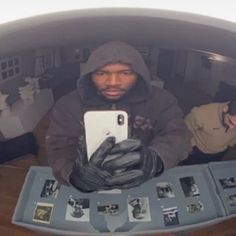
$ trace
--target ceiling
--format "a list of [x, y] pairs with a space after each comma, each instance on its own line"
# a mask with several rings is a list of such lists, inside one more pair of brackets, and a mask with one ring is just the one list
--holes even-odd
[[150, 45], [154, 44], [161, 47], [182, 48], [190, 48], [200, 50], [209, 51], [231, 57], [236, 58], [236, 23], [233, 23], [217, 19], [187, 13], [183, 13], [151, 9], [112, 8], [110, 9], [95, 9], [70, 11], [45, 15], [23, 19], [0, 25], [0, 57], [24, 50], [34, 49], [35, 48], [61, 46], [72, 44], [83, 45], [98, 43], [110, 40], [124, 40], [133, 44], [146, 45]]

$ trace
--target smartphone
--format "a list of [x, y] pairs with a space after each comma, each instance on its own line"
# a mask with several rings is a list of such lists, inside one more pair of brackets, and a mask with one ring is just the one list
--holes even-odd
[[84, 114], [85, 133], [87, 153], [88, 159], [89, 160], [94, 151], [95, 151], [106, 138], [110, 136], [114, 136], [116, 139], [116, 143], [124, 140], [128, 138], [128, 116], [126, 112], [125, 111], [117, 110], [111, 110], [107, 111], [89, 111]]

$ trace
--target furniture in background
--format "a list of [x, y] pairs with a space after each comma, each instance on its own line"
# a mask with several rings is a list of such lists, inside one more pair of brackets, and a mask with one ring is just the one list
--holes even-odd
[[43, 89], [36, 95], [33, 103], [27, 103], [20, 100], [13, 104], [11, 109], [11, 113], [7, 116], [0, 116], [0, 130], [5, 139], [9, 139], [23, 134], [27, 132], [31, 132], [50, 109], [54, 103], [53, 94], [51, 89]]

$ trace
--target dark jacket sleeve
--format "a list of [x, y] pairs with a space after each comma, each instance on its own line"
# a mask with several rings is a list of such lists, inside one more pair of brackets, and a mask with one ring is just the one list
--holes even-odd
[[160, 97], [159, 95], [156, 102], [156, 110], [158, 111], [156, 115], [155, 136], [151, 144], [151, 148], [155, 149], [163, 161], [164, 163], [164, 168], [167, 169], [177, 165], [180, 161], [186, 158], [191, 150], [191, 145], [190, 141], [191, 137], [191, 133], [188, 130], [186, 125], [184, 121], [182, 112], [177, 103], [177, 101], [174, 96], [163, 90]]
[[72, 171], [73, 163], [77, 156], [78, 155], [77, 150], [78, 146], [79, 128], [80, 124], [75, 115], [76, 111], [73, 110], [73, 106], [65, 99], [57, 102], [52, 111], [50, 117], [50, 123], [48, 131], [46, 137], [46, 144], [47, 156], [49, 164], [52, 168], [54, 175], [58, 181], [64, 184], [69, 185], [69, 177]]

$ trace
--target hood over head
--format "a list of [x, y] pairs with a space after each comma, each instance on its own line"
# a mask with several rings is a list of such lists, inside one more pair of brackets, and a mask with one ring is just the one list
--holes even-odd
[[[90, 56], [88, 60], [85, 64], [81, 73], [81, 75], [77, 83], [79, 94], [82, 99], [84, 103], [94, 105], [103, 103], [106, 100], [100, 96], [97, 92], [97, 90], [91, 79], [91, 73], [100, 68], [110, 63], [121, 63], [128, 64], [134, 72], [136, 72], [139, 78], [133, 88], [129, 91], [121, 98], [122, 102], [136, 102], [141, 101], [147, 98], [151, 91], [151, 83], [150, 74], [148, 69], [141, 55], [135, 48], [124, 42], [113, 41], [104, 44], [95, 49]], [[110, 101], [113, 103], [115, 101]]]

